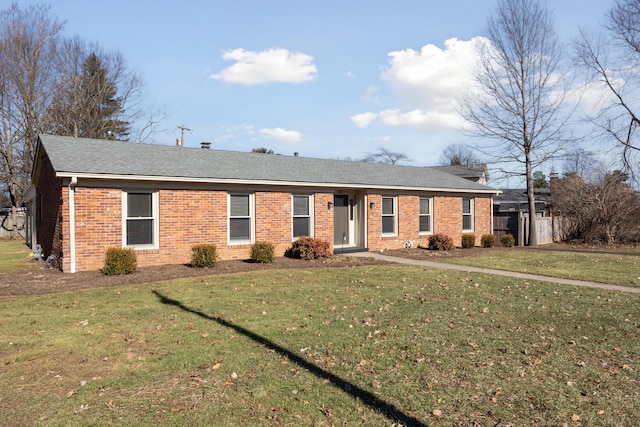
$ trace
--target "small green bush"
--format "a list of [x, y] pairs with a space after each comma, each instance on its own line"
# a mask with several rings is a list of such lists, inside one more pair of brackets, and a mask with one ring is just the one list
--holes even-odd
[[454, 244], [453, 239], [446, 235], [442, 234], [435, 234], [430, 236], [428, 240], [428, 247], [430, 250], [449, 251], [454, 249]]
[[255, 262], [266, 263], [270, 263], [274, 261], [274, 253], [275, 249], [273, 243], [262, 241], [258, 241], [260, 242], [256, 242], [251, 246], [250, 255], [251, 260]]
[[105, 255], [104, 265], [102, 271], [103, 275], [120, 275], [133, 273], [137, 267], [137, 254], [132, 248], [117, 248], [113, 247], [111, 248], [107, 248]]
[[199, 268], [211, 267], [215, 266], [217, 259], [217, 247], [212, 244], [198, 244], [193, 246], [192, 247], [191, 266]]
[[285, 252], [285, 256], [292, 258], [296, 258], [310, 260], [323, 257], [327, 257], [332, 255], [329, 244], [328, 242], [304, 236], [303, 236], [292, 243], [292, 246]]
[[501, 242], [503, 246], [508, 247], [513, 247], [515, 243], [515, 239], [514, 239], [513, 235], [509, 234], [504, 234], [501, 238]]
[[496, 244], [496, 236], [492, 234], [485, 234], [481, 236], [481, 246], [488, 248], [494, 247]]
[[473, 248], [475, 245], [476, 238], [475, 234], [471, 233], [466, 233], [462, 235], [462, 238], [461, 243], [463, 248]]

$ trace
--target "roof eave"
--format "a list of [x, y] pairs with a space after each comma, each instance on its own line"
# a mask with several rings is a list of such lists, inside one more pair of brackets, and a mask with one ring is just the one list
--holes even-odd
[[386, 190], [419, 191], [463, 193], [488, 194], [495, 195], [500, 194], [501, 190], [489, 189], [475, 189], [453, 188], [401, 186], [332, 182], [277, 181], [263, 180], [236, 179], [193, 177], [156, 176], [101, 174], [64, 172], [57, 172], [56, 176], [60, 178], [96, 179], [100, 180], [133, 181], [175, 182], [184, 183], [219, 184], [274, 186], [289, 186], [326, 187]]

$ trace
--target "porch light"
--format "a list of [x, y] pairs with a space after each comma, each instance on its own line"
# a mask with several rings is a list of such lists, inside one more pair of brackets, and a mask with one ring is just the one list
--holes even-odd
[[328, 204], [328, 209], [331, 210], [333, 206], [333, 202], [329, 201]]
[[374, 209], [375, 208], [375, 204], [374, 202], [370, 202], [369, 205], [370, 209]]

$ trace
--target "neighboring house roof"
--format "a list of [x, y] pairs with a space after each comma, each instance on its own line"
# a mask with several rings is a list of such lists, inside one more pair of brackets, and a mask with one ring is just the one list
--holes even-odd
[[40, 135], [38, 150], [45, 150], [58, 177], [82, 177], [176, 181], [242, 183], [323, 186], [339, 186], [357, 188], [398, 188], [428, 190], [439, 190], [496, 194], [497, 190], [430, 168], [379, 164], [244, 152], [182, 147], [44, 135]]
[[487, 166], [483, 163], [484, 164], [479, 164], [467, 166], [458, 165], [438, 166], [433, 166], [432, 168], [458, 176], [476, 182], [483, 184], [487, 183], [489, 179]]
[[[527, 189], [501, 189], [502, 193], [494, 197], [493, 203], [494, 205], [494, 210], [497, 210], [501, 212], [522, 210], [523, 211], [528, 212], [528, 204]], [[550, 206], [552, 199], [551, 193], [549, 188], [535, 188], [534, 192], [536, 203], [536, 209], [541, 210]]]

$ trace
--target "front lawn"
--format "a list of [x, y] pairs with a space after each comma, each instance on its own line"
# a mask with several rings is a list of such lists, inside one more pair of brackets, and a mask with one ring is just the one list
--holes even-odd
[[626, 286], [640, 287], [640, 256], [634, 255], [561, 251], [524, 248], [512, 248], [495, 251], [479, 251], [477, 256], [454, 258], [456, 257], [438, 259], [438, 261], [456, 264], [512, 271], [578, 280], [582, 280]]
[[275, 270], [34, 297], [0, 297], [0, 407], [4, 425], [140, 425], [169, 426], [206, 425], [461, 425], [634, 425], [640, 416], [640, 296], [595, 289], [578, 288], [485, 275], [395, 265], [329, 269]]

